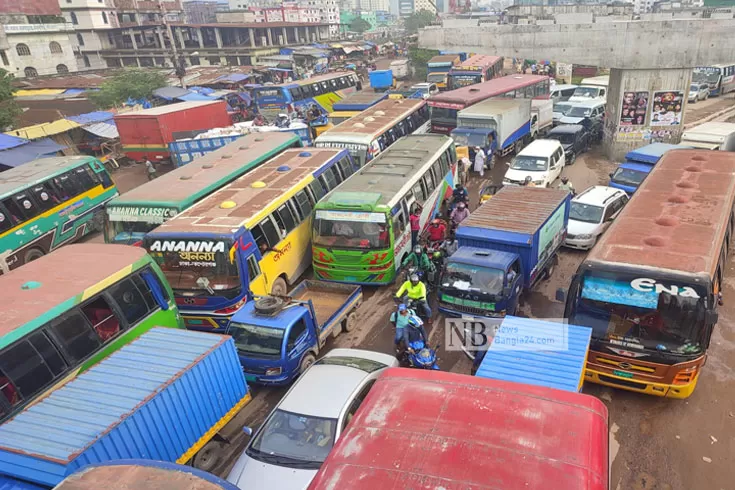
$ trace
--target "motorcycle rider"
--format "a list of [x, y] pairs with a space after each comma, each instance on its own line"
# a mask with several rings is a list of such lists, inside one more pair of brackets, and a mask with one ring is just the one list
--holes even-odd
[[456, 205], [460, 202], [464, 202], [466, 204], [469, 198], [468, 191], [463, 187], [461, 183], [457, 183], [453, 191], [452, 196], [453, 203]]
[[404, 260], [401, 267], [417, 267], [422, 272], [427, 275], [433, 272], [433, 266], [427, 254], [421, 245], [416, 245], [413, 250]]
[[411, 316], [415, 316], [417, 314], [412, 310], [407, 308], [406, 304], [402, 303], [398, 305], [397, 311], [394, 311], [391, 315], [390, 321], [395, 325], [396, 330], [394, 338], [394, 345], [398, 348], [403, 338], [403, 332]]
[[574, 188], [572, 184], [566, 176], [562, 176], [561, 178], [561, 182], [558, 187], [559, 189], [568, 191], [569, 192], [573, 195], [577, 194], [576, 193]]
[[430, 243], [441, 242], [445, 239], [446, 235], [446, 227], [442, 220], [438, 219], [433, 219], [428, 229], [428, 237]]
[[289, 128], [290, 126], [291, 121], [288, 115], [284, 113], [280, 113], [278, 116], [276, 122], [275, 120], [275, 125], [279, 128]]
[[441, 247], [448, 258], [449, 257], [458, 250], [458, 244], [456, 240], [455, 232], [450, 232], [449, 236], [444, 242]]
[[470, 213], [466, 206], [465, 202], [460, 202], [455, 209], [451, 212], [451, 221], [455, 227], [459, 225], [462, 221], [468, 217]]
[[419, 280], [419, 276], [415, 273], [410, 276], [409, 280], [405, 281], [394, 296], [399, 299], [405, 294], [417, 304], [422, 309], [425, 316], [430, 322], [432, 311], [429, 305], [428, 306], [426, 285]]
[[414, 351], [410, 346], [411, 342], [422, 341], [426, 347], [428, 344], [428, 336], [424, 327], [423, 322], [418, 316], [410, 316], [406, 326], [403, 331], [403, 341], [406, 348], [409, 352], [413, 353]]

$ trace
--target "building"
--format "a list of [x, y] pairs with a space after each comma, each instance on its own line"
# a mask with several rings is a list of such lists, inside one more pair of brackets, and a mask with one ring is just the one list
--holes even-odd
[[216, 0], [191, 0], [182, 2], [185, 23], [194, 24], [213, 23], [217, 22], [216, 12], [217, 14], [218, 4]]
[[75, 57], [70, 37], [74, 35], [74, 28], [65, 22], [61, 15], [58, 0], [37, 0], [32, 2], [24, 1], [0, 1], [0, 67], [19, 78], [33, 77], [44, 75], [73, 72], [77, 71]]
[[414, 0], [414, 12], [427, 11], [433, 14], [437, 14], [437, 9], [436, 5], [433, 0]]

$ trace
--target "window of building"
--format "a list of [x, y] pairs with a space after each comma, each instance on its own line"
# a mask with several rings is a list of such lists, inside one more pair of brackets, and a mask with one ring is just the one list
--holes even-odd
[[91, 64], [88, 55], [84, 54], [83, 57], [84, 66], [88, 68], [89, 66], [90, 68]]
[[22, 43], [20, 43], [16, 45], [16, 51], [19, 56], [30, 56], [31, 52], [29, 48], [26, 44]]
[[106, 12], [102, 12], [102, 19], [105, 24], [108, 24], [108, 20]]
[[72, 24], [76, 25], [78, 24], [78, 20], [76, 15], [75, 12], [70, 12], [70, 16], [71, 22]]
[[76, 35], [79, 46], [84, 46], [85, 44], [84, 39], [82, 33], [77, 33]]
[[6, 54], [4, 50], [0, 50], [0, 59], [2, 59], [2, 62], [4, 66], [8, 66], [9, 64], [9, 62]]
[[30, 78], [37, 77], [38, 73], [36, 69], [32, 67], [26, 67], [24, 70], [25, 77]]
[[57, 42], [53, 41], [49, 43], [49, 48], [51, 53], [57, 54], [59, 53], [63, 53], [63, 51], [61, 45]]
[[56, 70], [58, 74], [67, 74], [69, 71], [67, 66], [63, 64], [59, 64], [58, 66], [57, 64]]

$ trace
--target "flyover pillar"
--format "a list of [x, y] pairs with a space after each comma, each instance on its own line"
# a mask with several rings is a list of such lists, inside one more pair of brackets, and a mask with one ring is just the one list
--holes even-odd
[[615, 161], [621, 161], [627, 152], [652, 142], [679, 143], [683, 129], [683, 115], [687, 101], [692, 69], [688, 68], [654, 69], [616, 69], [611, 69], [607, 97], [607, 106], [603, 136], [603, 148], [607, 157]]

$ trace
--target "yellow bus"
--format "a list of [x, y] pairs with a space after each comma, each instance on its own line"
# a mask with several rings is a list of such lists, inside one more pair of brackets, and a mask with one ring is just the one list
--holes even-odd
[[206, 331], [224, 331], [232, 314], [254, 295], [274, 294], [284, 295], [311, 263], [311, 217], [313, 208], [326, 194], [359, 169], [346, 149], [319, 149], [288, 150], [259, 167], [229, 184], [147, 234], [143, 241], [144, 246], [159, 265], [168, 279], [187, 328]]

